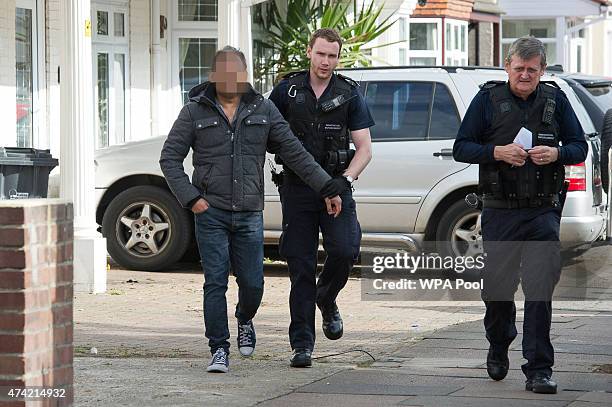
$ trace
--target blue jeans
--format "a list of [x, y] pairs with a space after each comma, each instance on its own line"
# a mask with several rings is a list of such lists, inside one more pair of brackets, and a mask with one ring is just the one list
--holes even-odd
[[212, 353], [222, 346], [229, 354], [229, 335], [226, 296], [230, 266], [239, 286], [238, 301], [236, 308], [235, 315], [239, 322], [244, 323], [252, 319], [255, 315], [261, 302], [263, 291], [263, 216], [261, 211], [247, 212], [234, 212], [210, 207], [205, 212], [195, 215], [195, 231], [205, 280], [203, 298], [205, 332]]

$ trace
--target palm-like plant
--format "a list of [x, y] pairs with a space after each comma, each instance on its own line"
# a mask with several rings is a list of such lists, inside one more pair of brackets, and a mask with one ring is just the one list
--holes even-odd
[[[376, 6], [372, 3], [362, 5], [351, 21], [348, 17], [349, 12], [356, 9], [356, 5], [349, 0], [288, 0], [286, 16], [282, 17], [275, 2], [266, 3], [266, 13], [255, 13], [255, 20], [267, 34], [267, 38], [259, 41], [258, 47], [273, 50], [274, 58], [263, 59], [255, 63], [255, 77], [262, 77], [277, 74], [277, 78], [286, 73], [297, 70], [308, 69], [309, 63], [305, 52], [312, 33], [322, 27], [335, 28], [340, 34], [344, 41], [339, 63], [340, 67], [370, 66], [374, 59], [369, 52], [373, 47], [365, 46], [378, 37], [393, 25], [396, 20], [392, 20], [393, 14], [379, 21], [384, 5]], [[388, 43], [376, 47], [392, 45]]]

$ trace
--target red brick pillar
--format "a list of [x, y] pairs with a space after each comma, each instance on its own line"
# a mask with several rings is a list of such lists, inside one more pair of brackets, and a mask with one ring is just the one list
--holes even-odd
[[22, 388], [34, 386], [48, 388], [65, 389], [65, 398], [38, 398], [44, 401], [0, 401], [0, 406], [67, 406], [73, 404], [73, 222], [72, 204], [58, 199], [34, 199], [28, 200], [0, 201], [0, 386], [6, 394], [6, 387]]

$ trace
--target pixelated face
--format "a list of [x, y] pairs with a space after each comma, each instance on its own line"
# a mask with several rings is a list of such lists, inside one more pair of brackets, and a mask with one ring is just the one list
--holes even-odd
[[510, 62], [506, 62], [505, 69], [508, 74], [508, 78], [511, 90], [516, 95], [520, 97], [526, 97], [535, 91], [540, 81], [540, 78], [545, 74], [545, 67], [541, 67], [541, 56], [536, 56], [524, 61], [518, 55], [513, 55]]
[[244, 65], [239, 56], [233, 53], [228, 52], [226, 53], [220, 54], [212, 71], [209, 75], [209, 81], [215, 83], [216, 91], [223, 94], [235, 94], [244, 93], [248, 87], [248, 76], [247, 69]]
[[336, 42], [330, 42], [323, 38], [317, 38], [312, 47], [307, 47], [307, 56], [310, 60], [310, 71], [320, 79], [324, 80], [330, 78], [339, 61], [340, 45]]

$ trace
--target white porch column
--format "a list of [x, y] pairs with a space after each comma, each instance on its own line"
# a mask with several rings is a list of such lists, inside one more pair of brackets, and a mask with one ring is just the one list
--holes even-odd
[[566, 20], [564, 16], [556, 17], [556, 38], [557, 40], [556, 45], [557, 63], [561, 64], [566, 71], [570, 71], [569, 60], [569, 37], [567, 34], [567, 27]]
[[91, 33], [94, 28], [90, 21], [90, 0], [61, 2], [62, 8], [64, 39], [61, 58], [60, 106], [60, 148], [61, 152], [60, 169], [61, 176], [60, 196], [73, 201], [74, 211], [74, 273], [75, 291], [103, 292], [106, 290], [106, 240], [96, 232], [95, 211], [94, 122], [93, 117], [94, 107], [92, 73]]
[[252, 66], [252, 41], [251, 26], [250, 5], [254, 3], [250, 1], [232, 0], [218, 0], [218, 49], [228, 45], [239, 48], [246, 56], [249, 80], [252, 82], [253, 75]]

